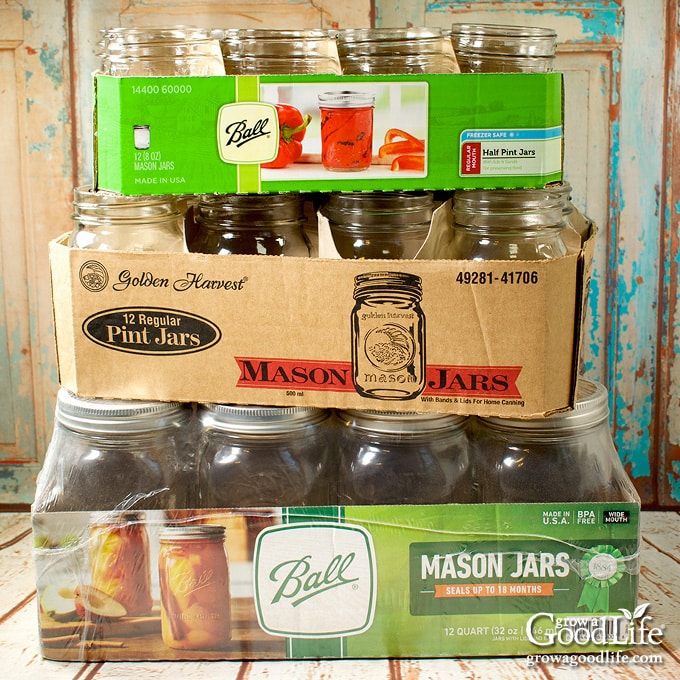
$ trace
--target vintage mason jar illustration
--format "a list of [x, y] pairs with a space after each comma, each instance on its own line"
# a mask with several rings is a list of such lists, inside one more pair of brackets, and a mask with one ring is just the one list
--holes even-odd
[[355, 277], [354, 297], [356, 301], [352, 314], [352, 361], [353, 379], [357, 392], [363, 396], [382, 400], [406, 400], [416, 398], [425, 387], [425, 318], [420, 305], [422, 294], [422, 283], [420, 277], [409, 273], [382, 271], [361, 274]]

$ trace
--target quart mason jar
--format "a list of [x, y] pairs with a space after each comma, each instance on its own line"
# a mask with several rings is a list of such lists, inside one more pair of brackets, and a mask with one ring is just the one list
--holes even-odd
[[183, 225], [184, 219], [175, 196], [126, 196], [106, 191], [95, 191], [89, 186], [75, 188], [72, 215], [73, 227], [69, 240], [70, 247], [100, 250], [185, 252]]
[[448, 252], [449, 259], [486, 261], [493, 260], [532, 260], [555, 259], [567, 255], [567, 248], [563, 238], [563, 231], [565, 226], [562, 197], [546, 189], [515, 189], [511, 190], [471, 190], [457, 191], [454, 196], [454, 215], [453, 236]]
[[123, 76], [203, 76], [226, 75], [219, 40], [219, 35], [210, 30], [186, 26], [170, 26], [166, 27], [134, 28], [111, 28], [102, 30], [99, 46], [101, 63], [100, 72], [105, 75]]
[[335, 37], [325, 30], [228, 29], [224, 31], [220, 40], [224, 63], [227, 74], [239, 75], [286, 74], [342, 74]]
[[452, 46], [462, 73], [545, 73], [554, 71], [554, 62], [557, 43], [557, 32], [548, 28], [507, 25], [453, 23], [450, 33]]
[[338, 501], [339, 505], [416, 504], [469, 502], [471, 487], [466, 417], [452, 415], [382, 412], [378, 411], [342, 410], [337, 412], [341, 427], [338, 439], [339, 454]]
[[363, 192], [331, 193], [320, 212], [327, 217], [336, 248], [342, 259], [413, 259], [421, 248], [429, 232], [434, 206], [433, 194], [429, 192]]
[[191, 474], [193, 468], [192, 433], [190, 411], [180, 403], [169, 402], [87, 399], [78, 397], [62, 388], [58, 393], [53, 433], [37, 483], [35, 512], [112, 510], [169, 509], [189, 507]]
[[170, 649], [191, 650], [223, 650], [231, 641], [231, 608], [229, 566], [225, 546], [225, 527], [217, 525], [166, 526], [160, 533], [159, 574], [161, 601], [161, 629], [163, 641]]
[[324, 409], [300, 407], [283, 407], [205, 404], [200, 407], [198, 413], [202, 430], [198, 452], [199, 500], [200, 508], [237, 508], [323, 505], [330, 503], [332, 480], [329, 476], [328, 459], [331, 434], [329, 413]]
[[192, 252], [226, 255], [265, 255], [306, 257], [310, 255], [309, 245], [303, 230], [305, 221], [302, 202], [299, 193], [261, 195], [231, 194], [202, 195], [193, 213], [194, 232], [189, 238], [188, 249]]
[[597, 502], [638, 502], [637, 493], [622, 465], [612, 439], [608, 421], [609, 412], [607, 390], [600, 384], [581, 378], [578, 382], [575, 409], [538, 419], [477, 418], [471, 430], [471, 447], [474, 484], [478, 501], [488, 503]]
[[357, 75], [366, 74], [399, 74], [456, 73], [460, 72], [450, 39], [438, 28], [412, 27], [408, 28], [372, 28], [350, 29], [340, 31], [337, 36], [340, 61], [344, 73]]

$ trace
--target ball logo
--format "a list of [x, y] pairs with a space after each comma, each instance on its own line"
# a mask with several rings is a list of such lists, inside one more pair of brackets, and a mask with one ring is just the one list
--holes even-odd
[[279, 129], [277, 112], [273, 105], [261, 102], [225, 104], [218, 113], [217, 133], [218, 147], [221, 160], [227, 163], [240, 164], [253, 164], [269, 162], [276, 158], [279, 144]]
[[99, 262], [92, 260], [88, 260], [81, 265], [79, 272], [79, 279], [84, 288], [91, 292], [99, 292], [105, 289], [109, 280], [109, 276], [105, 267]]
[[254, 562], [254, 578], [256, 607], [259, 624], [263, 630], [272, 635], [314, 638], [338, 637], [362, 633], [372, 626], [376, 599], [376, 572], [374, 550], [371, 535], [361, 526], [329, 523], [319, 524], [302, 523], [271, 527], [260, 533], [256, 542]]

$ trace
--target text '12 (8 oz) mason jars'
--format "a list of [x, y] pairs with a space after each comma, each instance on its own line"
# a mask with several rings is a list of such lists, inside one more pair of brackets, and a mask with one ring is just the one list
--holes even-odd
[[466, 502], [470, 500], [470, 476], [466, 416], [345, 410], [336, 412], [342, 426], [339, 435], [339, 450], [338, 495], [340, 504], [349, 505], [399, 504], [424, 504]]
[[223, 405], [206, 404], [199, 407], [198, 416], [202, 427], [198, 452], [199, 502], [202, 508], [233, 508], [322, 505], [335, 501], [330, 492], [334, 481], [329, 478], [328, 459], [331, 436], [329, 412], [320, 408]]
[[454, 210], [453, 237], [447, 253], [450, 259], [485, 261], [493, 260], [538, 260], [559, 258], [567, 254], [567, 247], [563, 238], [563, 231], [565, 227], [563, 197], [547, 189], [514, 189], [510, 190], [469, 190], [457, 191], [454, 196]]
[[607, 391], [601, 384], [580, 378], [577, 385], [575, 409], [536, 419], [477, 418], [471, 427], [473, 445], [471, 450], [475, 489], [478, 502], [498, 503], [603, 502], [638, 502], [636, 491], [622, 465], [613, 442], [608, 420], [609, 412]]
[[189, 444], [191, 424], [190, 411], [179, 403], [169, 402], [87, 399], [76, 396], [62, 388], [58, 392], [53, 433], [37, 483], [34, 512], [80, 511], [137, 509], [169, 509], [190, 507], [190, 475], [193, 468], [192, 452]]
[[429, 233], [434, 206], [433, 194], [429, 192], [386, 192], [351, 192], [330, 194], [321, 211], [328, 221], [336, 248], [342, 259], [414, 259]]
[[451, 28], [450, 34], [452, 46], [462, 73], [545, 73], [553, 71], [557, 41], [557, 33], [553, 29], [538, 27], [486, 24], [462, 24], [454, 23]]
[[102, 74], [120, 77], [141, 76], [201, 76], [226, 75], [219, 40], [220, 34], [211, 30], [185, 26], [169, 26], [165, 27], [133, 28], [111, 28], [102, 30], [99, 46], [101, 63], [100, 70]]
[[302, 202], [299, 193], [262, 195], [230, 194], [202, 195], [193, 211], [193, 225], [190, 217], [187, 221], [188, 247], [190, 252], [225, 255], [263, 255], [307, 257], [311, 254], [303, 228], [305, 221]]
[[183, 226], [184, 218], [180, 210], [177, 197], [169, 196], [126, 196], [107, 191], [96, 191], [87, 186], [74, 189], [73, 211], [72, 215], [73, 227], [69, 240], [70, 247], [101, 250], [181, 252], [185, 250]]

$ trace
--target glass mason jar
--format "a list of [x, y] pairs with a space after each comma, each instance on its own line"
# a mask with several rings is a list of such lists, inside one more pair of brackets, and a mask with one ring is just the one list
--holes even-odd
[[320, 212], [327, 217], [336, 248], [342, 259], [413, 259], [421, 248], [429, 232], [434, 206], [433, 194], [429, 192], [363, 192], [331, 193]]
[[189, 409], [178, 403], [168, 402], [93, 399], [80, 398], [61, 388], [58, 393], [53, 433], [37, 483], [34, 512], [115, 510], [130, 509], [169, 509], [190, 507], [190, 476], [193, 465], [191, 439], [191, 418]]
[[468, 441], [466, 430], [467, 418], [463, 416], [351, 410], [341, 410], [336, 413], [342, 427], [338, 436], [339, 458], [338, 487], [339, 505], [407, 504], [426, 504], [464, 502], [470, 501], [470, 487]]
[[383, 400], [406, 400], [415, 398], [425, 389], [426, 371], [425, 318], [420, 303], [422, 296], [422, 279], [416, 275], [402, 272], [379, 271], [360, 274], [355, 277], [354, 295], [355, 304], [351, 314], [352, 342], [352, 372], [354, 385], [357, 393], [365, 397]]
[[578, 381], [575, 409], [538, 419], [477, 418], [472, 428], [471, 445], [474, 486], [480, 502], [518, 503], [549, 502], [638, 502], [637, 493], [622, 465], [613, 443], [608, 422], [609, 411], [607, 390], [600, 384], [582, 378]]
[[225, 527], [217, 525], [166, 526], [160, 533], [159, 574], [161, 598], [161, 628], [163, 641], [169, 648], [187, 650], [214, 650], [225, 649], [231, 638], [231, 614], [230, 585], [228, 559], [225, 548]]
[[198, 451], [199, 501], [201, 508], [232, 508], [324, 505], [330, 502], [332, 481], [329, 477], [328, 464], [328, 451], [331, 434], [329, 413], [323, 409], [313, 408], [207, 404], [199, 407], [198, 415], [202, 429]]
[[96, 519], [90, 526], [90, 539], [89, 544], [90, 566], [93, 587], [105, 593], [125, 607], [128, 616], [147, 616], [151, 614], [152, 604], [149, 556], [149, 540], [142, 513], [134, 512], [110, 512]]
[[453, 236], [448, 252], [449, 259], [486, 261], [491, 260], [531, 260], [554, 259], [567, 255], [567, 248], [562, 236], [565, 225], [562, 198], [549, 190], [541, 189], [517, 189], [513, 190], [473, 190], [457, 191], [454, 196], [454, 215]]
[[374, 95], [357, 91], [339, 90], [319, 94], [318, 98], [321, 121], [321, 152], [323, 168], [331, 171], [342, 172], [363, 171], [370, 167], [372, 160]]
[[188, 250], [192, 252], [226, 255], [265, 255], [306, 257], [310, 255], [309, 246], [303, 228], [305, 220], [301, 198], [297, 193], [260, 195], [230, 194], [202, 195], [193, 213], [194, 233], [189, 237]]
[[409, 28], [373, 28], [351, 29], [340, 31], [337, 36], [338, 47], [343, 73], [359, 75], [363, 74], [444, 73], [461, 73], [450, 39], [438, 28], [411, 27]]
[[545, 73], [553, 71], [557, 38], [557, 32], [548, 28], [487, 24], [465, 24], [453, 23], [450, 33], [452, 45], [462, 73]]
[[228, 29], [223, 32], [220, 41], [226, 73], [231, 75], [294, 74], [342, 74], [335, 37], [325, 30]]
[[89, 186], [75, 188], [72, 215], [73, 227], [69, 240], [70, 247], [101, 250], [185, 252], [183, 225], [184, 219], [175, 196], [126, 196], [106, 191], [95, 191]]
[[169, 27], [135, 28], [109, 28], [101, 31], [100, 50], [99, 56], [101, 60], [100, 74], [116, 76], [201, 76], [226, 75], [219, 40], [219, 35], [210, 30], [185, 26], [171, 26]]

